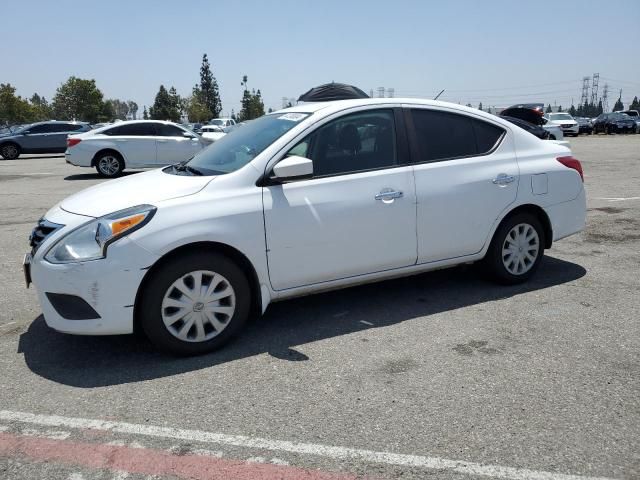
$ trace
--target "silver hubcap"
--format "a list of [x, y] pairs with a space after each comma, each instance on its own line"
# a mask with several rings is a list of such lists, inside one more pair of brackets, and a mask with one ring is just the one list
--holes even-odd
[[118, 172], [119, 168], [119, 163], [118, 159], [113, 156], [105, 156], [100, 158], [99, 163], [99, 168], [102, 173], [109, 176], [114, 175]]
[[515, 226], [510, 230], [506, 237], [502, 250], [502, 260], [505, 267], [512, 275], [521, 275], [529, 271], [534, 264], [539, 253], [540, 246], [538, 233], [530, 224], [523, 223]]
[[175, 337], [183, 341], [192, 342], [201, 342], [209, 340], [222, 332], [230, 322], [234, 314], [236, 302], [234, 290], [228, 280], [223, 276], [215, 272], [204, 270], [200, 270], [186, 274], [174, 282], [167, 290], [163, 298], [161, 310], [162, 319], [169, 332]]

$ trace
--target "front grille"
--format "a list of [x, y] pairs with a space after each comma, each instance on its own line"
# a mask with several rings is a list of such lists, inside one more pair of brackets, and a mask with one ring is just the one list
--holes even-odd
[[43, 218], [41, 218], [38, 222], [37, 226], [33, 230], [29, 237], [29, 244], [32, 248], [32, 256], [36, 252], [42, 242], [52, 233], [65, 225], [57, 224], [50, 222]]

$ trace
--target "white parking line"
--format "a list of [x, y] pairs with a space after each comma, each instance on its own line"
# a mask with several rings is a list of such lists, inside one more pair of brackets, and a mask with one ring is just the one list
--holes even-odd
[[427, 456], [400, 454], [308, 443], [303, 443], [235, 435], [231, 435], [194, 430], [79, 418], [0, 410], [0, 420], [18, 422], [42, 426], [100, 430], [135, 435], [175, 439], [240, 447], [318, 456], [339, 460], [360, 460], [366, 462], [408, 467], [450, 471], [462, 474], [514, 480], [611, 480], [604, 477], [591, 477], [494, 465], [489, 465]]
[[596, 200], [604, 200], [614, 202], [626, 201], [633, 200], [640, 200], [640, 196], [636, 196], [634, 197], [596, 197]]

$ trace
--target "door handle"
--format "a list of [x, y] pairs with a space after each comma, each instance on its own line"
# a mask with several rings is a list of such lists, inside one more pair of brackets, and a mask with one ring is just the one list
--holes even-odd
[[116, 139], [116, 142], [123, 143], [128, 141], [125, 139]]
[[502, 173], [492, 180], [493, 183], [499, 185], [504, 185], [514, 182], [516, 177], [512, 175], [508, 175], [504, 173]]
[[390, 189], [385, 189], [380, 192], [374, 196], [375, 200], [380, 200], [384, 202], [389, 201], [393, 201], [394, 199], [403, 197], [403, 192], [401, 191], [397, 191]]

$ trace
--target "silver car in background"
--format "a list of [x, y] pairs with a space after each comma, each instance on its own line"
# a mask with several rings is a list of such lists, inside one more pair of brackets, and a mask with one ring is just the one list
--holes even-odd
[[63, 153], [67, 147], [66, 139], [69, 134], [74, 134], [89, 131], [91, 128], [89, 124], [85, 122], [59, 121], [45, 121], [26, 125], [5, 135], [0, 136], [0, 156], [8, 160], [16, 159], [22, 154], [45, 153]]

